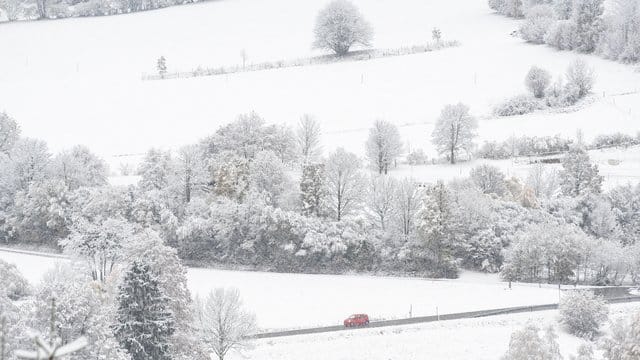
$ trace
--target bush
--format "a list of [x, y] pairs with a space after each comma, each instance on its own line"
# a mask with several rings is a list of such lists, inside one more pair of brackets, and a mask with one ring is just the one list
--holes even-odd
[[487, 159], [497, 159], [495, 160], [504, 159], [509, 159], [512, 155], [508, 145], [503, 142], [490, 141], [484, 143], [476, 153], [476, 157]]
[[533, 111], [538, 110], [544, 109], [544, 103], [543, 103], [537, 99], [527, 95], [520, 95], [507, 100], [503, 103], [496, 106], [494, 110], [494, 114], [498, 116], [508, 116], [521, 115], [533, 112]]
[[604, 351], [604, 358], [608, 360], [631, 360], [640, 358], [640, 348], [637, 347], [640, 342], [640, 311], [627, 318], [618, 320], [612, 324], [610, 337], [602, 341], [602, 348]]
[[422, 149], [418, 149], [413, 151], [407, 155], [407, 161], [409, 165], [422, 165], [426, 164], [427, 160], [427, 156]]
[[552, 24], [544, 38], [544, 42], [549, 45], [561, 50], [572, 50], [575, 46], [577, 30], [576, 26], [572, 20], [559, 20]]
[[567, 82], [567, 86], [574, 86], [577, 88], [579, 97], [583, 97], [590, 92], [594, 84], [595, 80], [595, 75], [593, 69], [588, 66], [585, 61], [578, 59], [571, 64], [567, 70], [566, 74]]
[[525, 79], [525, 84], [528, 89], [532, 92], [533, 96], [537, 98], [541, 98], [545, 96], [545, 92], [549, 85], [551, 81], [551, 76], [548, 71], [535, 66], [533, 66], [529, 71]]
[[507, 353], [502, 358], [502, 360], [554, 360], [561, 359], [556, 332], [550, 327], [546, 329], [544, 337], [540, 336], [540, 328], [536, 325], [532, 323], [528, 323], [524, 329], [512, 333]]
[[554, 22], [554, 12], [552, 7], [548, 5], [537, 5], [528, 10], [523, 24], [520, 29], [520, 34], [524, 40], [537, 44], [543, 44], [545, 36], [550, 27]]
[[28, 282], [18, 270], [14, 264], [10, 264], [0, 259], [0, 292], [3, 292], [10, 300], [17, 300], [30, 294], [30, 286]]
[[640, 139], [626, 134], [618, 133], [606, 135], [600, 135], [595, 138], [592, 144], [592, 148], [603, 148], [624, 146], [626, 147], [640, 144]]
[[597, 334], [600, 327], [608, 318], [608, 309], [605, 302], [601, 297], [597, 297], [593, 292], [586, 290], [580, 290], [566, 292], [559, 303], [560, 321], [568, 328], [569, 332], [575, 335], [591, 339]]

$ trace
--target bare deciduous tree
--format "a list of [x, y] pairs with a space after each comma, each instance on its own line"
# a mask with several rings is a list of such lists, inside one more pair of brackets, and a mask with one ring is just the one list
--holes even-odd
[[329, 211], [335, 220], [339, 221], [346, 215], [354, 211], [354, 208], [362, 201], [363, 178], [360, 171], [361, 165], [360, 159], [355, 154], [347, 152], [342, 148], [338, 148], [335, 152], [331, 154], [327, 162], [326, 168], [327, 184], [327, 195]]
[[370, 185], [369, 194], [367, 200], [367, 206], [373, 220], [380, 229], [384, 231], [387, 229], [390, 218], [394, 212], [395, 199], [397, 195], [398, 182], [394, 178], [382, 176], [377, 176], [370, 179]]
[[366, 155], [373, 167], [377, 170], [379, 174], [387, 174], [389, 167], [401, 153], [402, 149], [402, 145], [398, 129], [394, 124], [381, 120], [377, 120], [374, 125], [370, 130], [368, 139], [366, 143]]
[[469, 107], [461, 103], [453, 105], [448, 105], [443, 109], [432, 133], [432, 140], [440, 154], [446, 154], [451, 164], [455, 164], [457, 155], [460, 150], [470, 150], [472, 145], [472, 139], [476, 136], [477, 120], [469, 114]]
[[307, 164], [310, 161], [314, 160], [320, 155], [321, 151], [320, 139], [321, 133], [321, 127], [319, 121], [311, 115], [305, 114], [300, 120], [296, 132], [296, 144], [298, 148], [298, 152], [302, 159], [303, 164]]
[[223, 360], [230, 350], [241, 350], [246, 348], [249, 344], [249, 337], [254, 331], [256, 327], [255, 322], [255, 316], [243, 309], [241, 299], [237, 289], [230, 289], [218, 288], [209, 293], [205, 300], [196, 299], [195, 304], [195, 316], [196, 326], [203, 341], [220, 360]]

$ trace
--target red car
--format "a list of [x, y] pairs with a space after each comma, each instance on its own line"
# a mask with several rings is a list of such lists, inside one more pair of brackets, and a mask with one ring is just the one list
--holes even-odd
[[369, 325], [369, 319], [368, 315], [364, 314], [355, 314], [353, 315], [352, 315], [348, 318], [344, 320], [344, 326], [346, 327], [367, 326]]

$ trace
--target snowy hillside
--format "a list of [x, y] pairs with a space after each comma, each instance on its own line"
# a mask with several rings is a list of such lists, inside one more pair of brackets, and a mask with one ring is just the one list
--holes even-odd
[[493, 14], [484, 0], [436, 1], [407, 0], [400, 6], [368, 0], [355, 1], [375, 28], [375, 48], [420, 44], [430, 40], [432, 27], [440, 27], [445, 39], [461, 41], [460, 47], [429, 53], [359, 62], [322, 65], [212, 77], [158, 81], [141, 81], [140, 74], [154, 71], [157, 57], [166, 56], [169, 70], [190, 70], [198, 66], [215, 66], [241, 63], [240, 51], [246, 50], [249, 62], [296, 58], [320, 53], [311, 49], [313, 19], [324, 1], [273, 0], [269, 2], [240, 0], [219, 1], [122, 16], [24, 23], [2, 24], [0, 47], [17, 51], [5, 51], [0, 59], [0, 106], [20, 121], [25, 135], [45, 139], [54, 151], [81, 142], [109, 160], [114, 171], [123, 159], [112, 155], [141, 154], [152, 146], [172, 149], [197, 140], [241, 114], [254, 110], [270, 122], [294, 124], [304, 112], [313, 114], [322, 122], [325, 154], [339, 145], [362, 155], [367, 131], [375, 119], [382, 118], [399, 126], [403, 141], [412, 148], [422, 148], [433, 155], [429, 134], [442, 106], [460, 101], [470, 104], [472, 114], [480, 117], [478, 142], [523, 134], [572, 136], [581, 128], [587, 140], [598, 134], [620, 131], [633, 134], [637, 131], [640, 75], [632, 67], [586, 55], [597, 76], [595, 102], [576, 112], [562, 114], [544, 113], [496, 119], [489, 115], [493, 106], [508, 97], [524, 92], [523, 78], [530, 66], [534, 64], [548, 69], [558, 77], [577, 54], [528, 44], [510, 34], [520, 22]]

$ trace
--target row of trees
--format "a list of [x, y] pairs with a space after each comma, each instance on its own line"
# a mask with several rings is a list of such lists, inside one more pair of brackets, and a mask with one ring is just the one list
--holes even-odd
[[500, 13], [513, 17], [524, 17], [525, 19], [520, 29], [521, 36], [527, 41], [540, 44], [544, 43], [562, 50], [575, 50], [587, 53], [595, 52], [607, 58], [627, 62], [637, 62], [640, 58], [640, 4], [634, 0], [610, 0], [609, 9], [605, 12], [604, 0], [535, 0], [531, 1], [509, 0], [489, 0], [489, 6]]

